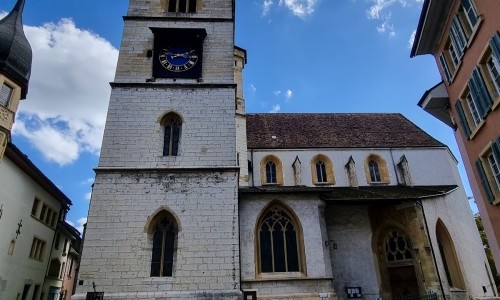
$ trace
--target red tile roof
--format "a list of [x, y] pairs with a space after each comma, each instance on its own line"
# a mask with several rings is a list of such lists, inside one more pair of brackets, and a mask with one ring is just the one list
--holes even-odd
[[335, 113], [299, 113], [295, 114], [247, 114], [247, 137], [249, 149], [287, 149], [310, 148], [377, 148], [400, 147], [444, 147], [445, 145], [435, 139], [400, 114], [374, 113], [349, 113], [345, 114]]

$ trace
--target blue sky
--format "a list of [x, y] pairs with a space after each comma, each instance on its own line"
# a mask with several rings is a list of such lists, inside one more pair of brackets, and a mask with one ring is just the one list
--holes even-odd
[[[237, 0], [236, 44], [248, 50], [248, 63], [244, 72], [244, 90], [248, 112], [397, 112], [403, 114], [434, 137], [448, 145], [456, 157], [460, 158], [452, 130], [420, 109], [416, 104], [424, 92], [441, 80], [433, 58], [429, 55], [410, 59], [410, 43], [420, 15], [422, 0]], [[37, 1], [27, 0], [24, 16], [25, 30], [34, 52], [33, 68], [28, 97], [21, 103], [14, 129], [13, 141], [74, 203], [68, 216], [69, 220], [78, 227], [85, 221], [94, 174], [93, 170], [97, 165], [110, 90], [109, 84], [113, 79], [123, 25], [122, 16], [126, 14], [128, 0], [88, 0], [84, 1], [52, 0]], [[0, 12], [10, 11], [16, 0], [5, 0], [0, 3]], [[465, 172], [460, 160], [461, 175], [465, 178]], [[466, 183], [467, 194], [471, 195], [470, 189]]]

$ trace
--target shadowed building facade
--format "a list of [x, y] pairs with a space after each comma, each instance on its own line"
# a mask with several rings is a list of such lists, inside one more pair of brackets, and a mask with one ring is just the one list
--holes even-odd
[[425, 0], [413, 45], [411, 56], [430, 54], [434, 56], [443, 81], [425, 92], [418, 105], [453, 129], [471, 186], [475, 201], [478, 207], [498, 271], [500, 266], [500, 200], [500, 109], [500, 26], [500, 2], [496, 1], [467, 0], [453, 1], [449, 0], [437, 1]]

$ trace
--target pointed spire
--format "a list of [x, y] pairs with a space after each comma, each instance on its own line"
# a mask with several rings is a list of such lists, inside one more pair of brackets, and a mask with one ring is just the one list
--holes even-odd
[[22, 16], [23, 8], [24, 10], [25, 1], [26, 0], [18, 0], [13, 10], [13, 12], [18, 12], [20, 16], [21, 14]]
[[29, 80], [31, 72], [32, 54], [31, 47], [24, 33], [22, 21], [22, 15], [25, 4], [25, 0], [17, 0], [17, 1], [12, 11], [4, 18], [0, 20], [0, 72], [19, 84], [21, 86], [22, 92], [21, 98], [25, 98], [27, 93]]

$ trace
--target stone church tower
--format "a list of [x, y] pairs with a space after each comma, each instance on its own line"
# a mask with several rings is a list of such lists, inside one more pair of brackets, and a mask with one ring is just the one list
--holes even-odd
[[238, 158], [236, 142], [236, 86], [234, 72], [234, 0], [131, 0], [125, 22], [117, 69], [112, 90], [100, 159], [96, 172], [78, 283], [75, 299], [85, 299], [88, 292], [104, 292], [104, 298], [124, 299], [236, 299], [241, 297], [240, 286], [238, 220]]
[[14, 121], [16, 112], [21, 99], [25, 99], [28, 91], [28, 84], [31, 72], [32, 54], [31, 46], [25, 36], [23, 29], [22, 18], [22, 14], [25, 2], [24, 0], [18, 0], [12, 11], [4, 18], [0, 20], [0, 163], [4, 154], [7, 144], [11, 140], [10, 134]]

